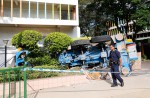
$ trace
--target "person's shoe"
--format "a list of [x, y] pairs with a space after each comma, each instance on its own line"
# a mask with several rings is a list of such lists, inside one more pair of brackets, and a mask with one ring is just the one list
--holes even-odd
[[121, 85], [122, 88], [124, 86], [124, 82], [122, 82]]
[[113, 84], [112, 83], [111, 87], [117, 87], [119, 85]]

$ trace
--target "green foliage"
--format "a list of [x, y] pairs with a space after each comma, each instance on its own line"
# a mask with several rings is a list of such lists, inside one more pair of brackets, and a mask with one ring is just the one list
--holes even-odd
[[[118, 26], [118, 30], [121, 32], [123, 32], [121, 28], [118, 25], [118, 18], [122, 20], [125, 20], [126, 22], [127, 23], [132, 20], [132, 21], [134, 20], [137, 22], [134, 22], [133, 28], [135, 32], [136, 33], [142, 30], [143, 29], [145, 29], [145, 27], [150, 28], [150, 4], [148, 1], [144, 0], [89, 0], [88, 3], [87, 4], [86, 0], [80, 0], [80, 21], [81, 33], [83, 33], [87, 35], [92, 35], [96, 36], [97, 34], [107, 30], [106, 26], [107, 28], [106, 22], [109, 21], [113, 21]], [[125, 31], [127, 34], [129, 30], [128, 25], [129, 27], [128, 23], [125, 27]], [[90, 4], [89, 2], [90, 1]], [[84, 3], [86, 4], [83, 4]]]
[[[27, 73], [27, 78], [30, 79], [32, 79], [45, 78], [52, 77], [61, 76], [61, 73], [55, 72], [45, 72], [35, 71], [31, 71], [27, 70], [26, 73], [27, 71], [26, 75]], [[22, 80], [23, 80], [24, 75], [24, 71], [16, 70], [11, 70], [10, 73], [10, 81], [15, 81], [13, 80], [19, 81], [19, 76], [21, 81]], [[46, 65], [42, 65], [44, 66], [37, 66], [33, 67], [36, 68], [51, 69], [55, 69], [62, 70], [66, 69], [66, 68], [56, 65], [50, 65], [52, 66]], [[8, 82], [9, 78], [9, 74], [8, 73], [9, 71], [6, 72], [5, 70], [5, 81]], [[3, 81], [3, 80], [4, 74], [3, 76], [2, 71], [0, 71], [0, 83], [4, 82]], [[0, 70], [4, 70], [5, 69], [0, 69]]]
[[12, 45], [15, 46], [16, 46], [16, 48], [20, 47], [31, 52], [30, 54], [33, 58], [33, 56], [37, 56], [37, 53], [39, 55], [40, 54], [40, 50], [38, 46], [37, 47], [37, 42], [41, 40], [42, 38], [42, 34], [39, 33], [39, 32], [32, 30], [25, 30], [21, 32], [19, 32], [19, 33], [14, 35], [12, 39]]
[[[27, 71], [27, 78], [30, 79], [34, 79], [43, 78], [54, 77], [59, 76], [59, 73], [53, 72], [47, 72], [33, 71]], [[42, 66], [37, 66], [33, 68], [37, 68], [50, 69], [60, 69], [59, 66], [49, 66], [46, 65]]]
[[136, 12], [136, 13], [132, 15], [132, 19], [136, 19], [136, 26], [141, 27], [141, 29], [145, 29], [147, 26], [149, 29], [150, 24], [149, 26], [150, 18], [150, 8], [144, 5], [142, 6], [141, 4], [139, 8]]
[[16, 46], [17, 48], [20, 47], [21, 47], [28, 50], [32, 50], [37, 47], [37, 42], [42, 39], [42, 34], [39, 33], [39, 32], [32, 30], [24, 30], [24, 31], [17, 33], [19, 34], [14, 35], [14, 37], [12, 39], [12, 45]]
[[22, 47], [21, 41], [22, 37], [22, 33], [21, 32], [19, 33], [14, 35], [12, 39], [12, 45], [15, 46], [17, 47], [15, 48]]
[[56, 54], [61, 52], [63, 50], [67, 48], [70, 43], [71, 45], [72, 40], [68, 35], [60, 32], [55, 32], [48, 34], [44, 40], [44, 47], [47, 52], [53, 57], [56, 57]]
[[27, 61], [34, 66], [38, 66], [47, 65], [49, 66], [54, 65], [59, 65], [59, 63], [57, 59], [52, 59], [48, 56], [41, 56], [43, 57], [39, 57], [31, 58], [29, 57], [28, 56]]
[[105, 27], [106, 19], [107, 15], [106, 17], [105, 15], [100, 7], [101, 0], [97, 1], [95, 0], [91, 0], [85, 1], [87, 0], [82, 0], [78, 3], [80, 4], [79, 7], [80, 10], [79, 11], [80, 25], [81, 29], [81, 33], [85, 34], [87, 36], [95, 36], [100, 35], [100, 32], [106, 31], [106, 25]]
[[[21, 71], [17, 70], [12, 70], [12, 68], [7, 68], [11, 70], [3, 71], [2, 70], [7, 70], [5, 69], [0, 69], [1, 71], [0, 72], [0, 83], [4, 81], [4, 76], [5, 78], [6, 83], [7, 82], [9, 81], [9, 72], [10, 74], [10, 81], [18, 81], [19, 79], [19, 75], [21, 80], [22, 80], [22, 76], [23, 76]], [[5, 76], [4, 75], [5, 73]]]

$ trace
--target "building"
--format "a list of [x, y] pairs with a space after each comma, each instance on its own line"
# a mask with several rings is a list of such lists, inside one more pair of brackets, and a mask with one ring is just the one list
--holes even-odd
[[[24, 30], [35, 30], [41, 32], [45, 37], [48, 33], [55, 32], [63, 32], [67, 34], [71, 37], [73, 38], [77, 38], [80, 37], [79, 17], [78, 6], [78, 0], [0, 0], [0, 25], [0, 46], [2, 47], [4, 46], [3, 41], [3, 39], [7, 39], [11, 40], [14, 34]], [[8, 46], [11, 47], [11, 42], [10, 40]]]
[[144, 55], [148, 58], [146, 59], [150, 59], [150, 51], [149, 53], [150, 47], [150, 30], [143, 30], [145, 31], [141, 31], [136, 34], [136, 39], [139, 44], [140, 48], [141, 46], [141, 52], [143, 57]]

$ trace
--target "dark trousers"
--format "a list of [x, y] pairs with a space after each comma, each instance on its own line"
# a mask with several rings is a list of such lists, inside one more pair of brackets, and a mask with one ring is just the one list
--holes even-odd
[[112, 73], [113, 82], [116, 86], [117, 84], [117, 78], [121, 84], [123, 81], [123, 80], [120, 76], [119, 69], [119, 65], [112, 65], [111, 68], [111, 73], [112, 71], [111, 75]]

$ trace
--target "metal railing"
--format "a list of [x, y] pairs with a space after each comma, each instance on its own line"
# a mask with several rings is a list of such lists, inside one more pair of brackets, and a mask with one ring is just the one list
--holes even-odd
[[[5, 66], [5, 61], [0, 64], [0, 68]], [[15, 56], [11, 57], [13, 58], [8, 59], [6, 63], [7, 63], [11, 60], [15, 58]]]
[[0, 98], [13, 98], [11, 97], [18, 98], [27, 98], [27, 93], [26, 80], [27, 82], [26, 77], [26, 71], [24, 71], [22, 70], [26, 67], [25, 66], [23, 67], [12, 68], [4, 69], [0, 69], [0, 89], [1, 87], [0, 92]]

